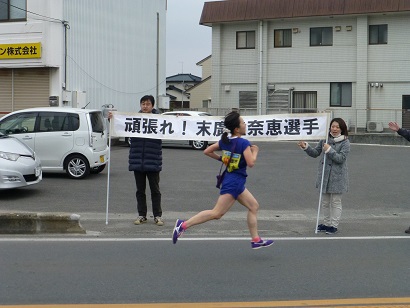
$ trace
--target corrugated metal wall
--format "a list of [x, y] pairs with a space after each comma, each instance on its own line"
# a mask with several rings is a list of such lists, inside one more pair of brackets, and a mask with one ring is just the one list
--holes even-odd
[[86, 0], [64, 0], [64, 19], [69, 22], [68, 38], [67, 81], [66, 86], [68, 91], [86, 91], [87, 95], [88, 108], [95, 108], [100, 109], [103, 104], [113, 104], [118, 111], [136, 111], [139, 106], [139, 98], [146, 94], [156, 95], [156, 88], [157, 58], [156, 54], [157, 44], [157, 11], [159, 15], [160, 22], [159, 59], [159, 95], [164, 94], [166, 86], [165, 81], [166, 76], [165, 49], [166, 35], [165, 31], [166, 21], [166, 0]]
[[5, 113], [32, 107], [44, 107], [49, 105], [50, 72], [49, 68], [26, 68], [24, 69], [21, 68], [17, 69], [0, 69], [0, 112]]

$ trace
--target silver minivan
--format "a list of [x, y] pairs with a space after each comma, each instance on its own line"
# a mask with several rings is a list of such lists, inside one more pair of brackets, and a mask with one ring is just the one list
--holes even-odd
[[0, 132], [16, 137], [32, 148], [41, 161], [43, 172], [58, 172], [65, 171], [70, 178], [81, 179], [92, 173], [98, 173], [104, 170], [108, 160], [109, 152], [107, 142], [107, 128], [101, 111], [84, 109], [60, 107], [41, 107], [21, 110], [10, 113], [0, 119]]

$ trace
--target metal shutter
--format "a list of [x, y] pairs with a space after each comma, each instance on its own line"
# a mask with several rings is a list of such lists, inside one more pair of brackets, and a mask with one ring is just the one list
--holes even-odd
[[45, 107], [49, 106], [49, 96], [50, 72], [49, 68], [33, 68], [31, 69], [14, 69], [14, 98], [13, 111], [27, 108], [36, 107]]
[[11, 105], [12, 99], [12, 70], [10, 69], [1, 69], [0, 72], [0, 113], [8, 113], [12, 111], [12, 103]]

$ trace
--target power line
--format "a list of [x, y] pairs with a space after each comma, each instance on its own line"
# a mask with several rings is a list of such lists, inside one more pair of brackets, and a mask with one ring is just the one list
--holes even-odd
[[[105, 84], [104, 84], [92, 76], [75, 61], [72, 57], [68, 55], [67, 57], [87, 76], [92, 80], [103, 87], [114, 92], [122, 94], [131, 95], [138, 95], [149, 92], [157, 88], [155, 86], [150, 89], [139, 92], [128, 92], [120, 91], [116, 89], [110, 87]], [[158, 86], [164, 84], [162, 83], [166, 82], [166, 79], [162, 81]]]

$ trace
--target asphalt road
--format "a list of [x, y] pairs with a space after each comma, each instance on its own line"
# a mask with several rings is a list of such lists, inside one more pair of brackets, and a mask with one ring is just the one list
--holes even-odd
[[[0, 255], [0, 305], [52, 304], [52, 308], [59, 304], [191, 303], [190, 307], [196, 307], [196, 302], [254, 302], [253, 306], [249, 305], [215, 306], [213, 307], [258, 307], [257, 302], [290, 300], [304, 302], [297, 307], [307, 307], [307, 300], [325, 300], [325, 307], [330, 307], [329, 302], [336, 299], [355, 299], [352, 303], [359, 303], [358, 298], [407, 298], [406, 304], [410, 305], [408, 282], [410, 271], [408, 259], [410, 250], [407, 239], [372, 239], [290, 240], [283, 238], [267, 249], [251, 250], [246, 240], [209, 240], [203, 241], [182, 239], [175, 245], [165, 240], [145, 241], [137, 240], [85, 241], [81, 239], [66, 241], [60, 239], [12, 241], [0, 241], [1, 248]], [[379, 305], [376, 307], [394, 307]]]
[[[132, 173], [128, 171], [128, 147], [123, 146], [112, 146], [109, 187], [108, 224], [106, 224], [108, 169], [97, 175], [91, 175], [83, 180], [70, 180], [63, 174], [45, 174], [43, 180], [40, 184], [22, 189], [0, 192], [0, 210], [6, 212], [26, 211], [35, 212], [63, 212], [79, 214], [82, 226], [87, 230], [87, 236], [164, 237], [170, 237], [176, 218], [188, 218], [199, 211], [213, 207], [219, 193], [215, 186], [215, 177], [219, 170], [219, 163], [190, 148], [163, 148], [163, 169], [160, 183], [162, 195], [163, 216], [166, 224], [162, 227], [155, 226], [151, 218], [147, 224], [136, 226], [132, 223], [136, 216], [135, 185]], [[343, 210], [338, 236], [408, 236], [403, 232], [410, 224], [410, 212], [408, 187], [410, 164], [410, 147], [360, 145], [352, 144], [348, 161], [350, 180], [350, 191], [342, 196]], [[248, 171], [247, 187], [260, 202], [259, 227], [261, 235], [275, 237], [294, 237], [323, 236], [314, 234], [319, 198], [319, 193], [315, 186], [317, 167], [320, 160], [309, 157], [292, 142], [280, 142], [276, 143], [259, 143], [260, 151], [256, 166]], [[246, 224], [246, 210], [237, 203], [221, 220], [194, 227], [185, 236], [213, 237], [230, 236], [237, 237], [248, 236]], [[149, 207], [150, 207], [149, 187], [147, 188]]]
[[241, 307], [256, 307], [260, 301], [270, 301], [263, 307], [274, 306], [272, 301], [299, 300], [299, 307], [307, 306], [307, 300], [324, 300], [327, 308], [331, 300], [341, 303], [345, 299], [353, 299], [352, 303], [390, 303], [401, 297], [405, 307], [410, 304], [408, 281], [410, 270], [408, 258], [410, 254], [409, 236], [403, 232], [410, 225], [410, 213], [407, 190], [410, 164], [409, 147], [353, 145], [349, 157], [350, 191], [343, 196], [343, 212], [339, 233], [333, 236], [314, 233], [319, 195], [315, 183], [318, 160], [310, 158], [293, 143], [260, 143], [260, 154], [256, 166], [250, 170], [247, 186], [260, 202], [259, 228], [261, 236], [275, 238], [275, 244], [271, 247], [255, 251], [250, 249], [249, 237], [246, 225], [246, 211], [238, 204], [219, 221], [214, 221], [189, 229], [175, 246], [171, 241], [171, 233], [176, 218], [187, 218], [199, 211], [212, 207], [218, 195], [215, 185], [215, 176], [219, 169], [219, 163], [204, 156], [202, 152], [184, 148], [164, 148], [164, 165], [161, 180], [165, 226], [157, 227], [151, 218], [147, 224], [136, 226], [132, 223], [136, 216], [135, 186], [132, 174], [127, 169], [127, 146], [114, 146], [111, 151], [112, 159], [110, 170], [109, 219], [106, 225], [107, 178], [108, 170], [81, 180], [71, 180], [62, 174], [47, 174], [39, 185], [11, 191], [2, 191], [0, 195], [0, 210], [7, 212], [65, 212], [79, 214], [81, 223], [87, 231], [87, 235], [0, 235], [0, 305], [56, 304], [171, 303], [225, 302], [251, 302]]

